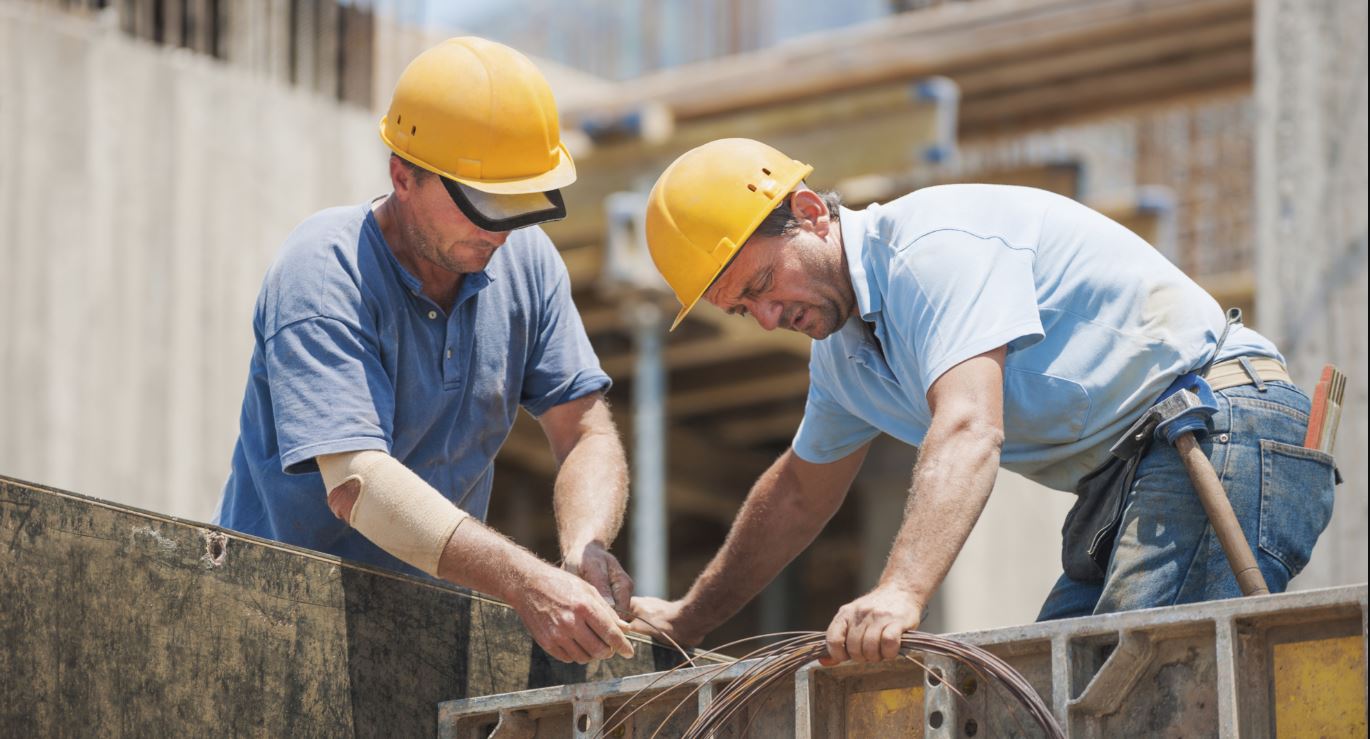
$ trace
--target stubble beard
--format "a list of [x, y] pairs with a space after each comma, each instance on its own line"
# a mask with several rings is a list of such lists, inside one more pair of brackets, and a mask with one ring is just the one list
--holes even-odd
[[473, 242], [453, 242], [452, 246], [456, 249], [467, 247], [474, 251], [489, 250], [489, 255], [477, 264], [464, 264], [453, 258], [451, 254], [438, 246], [438, 241], [416, 224], [410, 223], [408, 229], [408, 237], [415, 253], [422, 259], [436, 265], [449, 272], [460, 274], [467, 274], [481, 271], [487, 266], [494, 251]]

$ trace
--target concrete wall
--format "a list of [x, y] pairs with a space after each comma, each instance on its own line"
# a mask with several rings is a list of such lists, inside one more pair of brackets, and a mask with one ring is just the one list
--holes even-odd
[[0, 2], [0, 419], [0, 472], [201, 521], [210, 516], [228, 467], [251, 346], [251, 310], [264, 270], [282, 239], [305, 215], [325, 206], [358, 202], [386, 191], [385, 158], [373, 114], [262, 80], [209, 58], [135, 42], [113, 29], [22, 3]]
[[1335, 362], [1349, 377], [1336, 452], [1346, 483], [1339, 488], [1334, 519], [1298, 584], [1307, 588], [1367, 580], [1367, 302], [1367, 4], [1348, 0], [1257, 0], [1256, 98], [1258, 107], [1256, 211], [1257, 223], [1257, 303], [1263, 327], [1287, 354], [1295, 381], [1311, 390], [1324, 363]]

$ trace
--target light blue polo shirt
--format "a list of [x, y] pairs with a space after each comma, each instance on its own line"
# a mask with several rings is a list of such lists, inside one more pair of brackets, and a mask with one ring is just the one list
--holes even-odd
[[[1176, 376], [1201, 366], [1212, 354], [1226, 318], [1215, 300], [1141, 238], [1110, 219], [1068, 198], [1037, 189], [992, 185], [951, 185], [925, 188], [887, 204], [840, 212], [841, 233], [860, 315], [826, 339], [812, 343], [811, 380], [804, 418], [794, 440], [794, 452], [807, 461], [822, 463], [839, 460], [882, 432], [913, 445], [921, 444], [931, 422], [926, 391], [945, 371], [965, 360], [1006, 344], [1003, 466], [1050, 487], [1071, 491], [1078, 479], [1104, 461], [1111, 445]], [[1281, 357], [1271, 342], [1246, 327], [1231, 331], [1220, 359], [1243, 355]]]
[[491, 491], [494, 459], [522, 407], [537, 416], [557, 405], [610, 387], [573, 305], [567, 270], [548, 237], [536, 226], [514, 231], [481, 273], [466, 275], [450, 315], [422, 294], [422, 283], [399, 263], [385, 241], [369, 205], [324, 210], [302, 223], [289, 237], [266, 276], [254, 312], [255, 341], [231, 471], [214, 521], [227, 528], [420, 575], [332, 515], [314, 458], [323, 454], [365, 450], [387, 451], [470, 514], [484, 520]]

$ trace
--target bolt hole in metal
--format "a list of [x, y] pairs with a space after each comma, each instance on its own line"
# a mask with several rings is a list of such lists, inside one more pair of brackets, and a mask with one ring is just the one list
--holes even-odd
[[978, 732], [978, 723], [973, 719], [968, 719], [964, 725], [964, 732], [966, 736], [971, 737], [976, 736]]
[[928, 718], [929, 726], [934, 729], [937, 729], [941, 727], [943, 723], [943, 715], [941, 711], [933, 711]]
[[202, 561], [206, 561], [210, 566], [217, 567], [222, 565], [226, 558], [226, 552], [228, 539], [226, 535], [221, 532], [204, 532], [205, 546], [205, 555]]
[[589, 728], [589, 718], [588, 714], [580, 714], [577, 718], [577, 727], [580, 732], [588, 732]]
[[960, 687], [961, 692], [963, 696], [968, 697], [974, 694], [978, 687], [978, 681], [972, 677], [964, 680]]
[[942, 679], [942, 673], [940, 669], [932, 669], [927, 674], [927, 682], [929, 686], [934, 687], [940, 686]]

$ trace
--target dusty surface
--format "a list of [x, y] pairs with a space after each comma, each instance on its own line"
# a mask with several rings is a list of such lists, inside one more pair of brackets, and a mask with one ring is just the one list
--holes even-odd
[[426, 736], [435, 733], [437, 704], [443, 700], [646, 672], [666, 666], [670, 656], [641, 647], [635, 659], [604, 661], [588, 668], [558, 663], [536, 648], [510, 608], [456, 590], [345, 563], [340, 560], [0, 477], [0, 669], [0, 736], [250, 734], [285, 736], [352, 735]]

